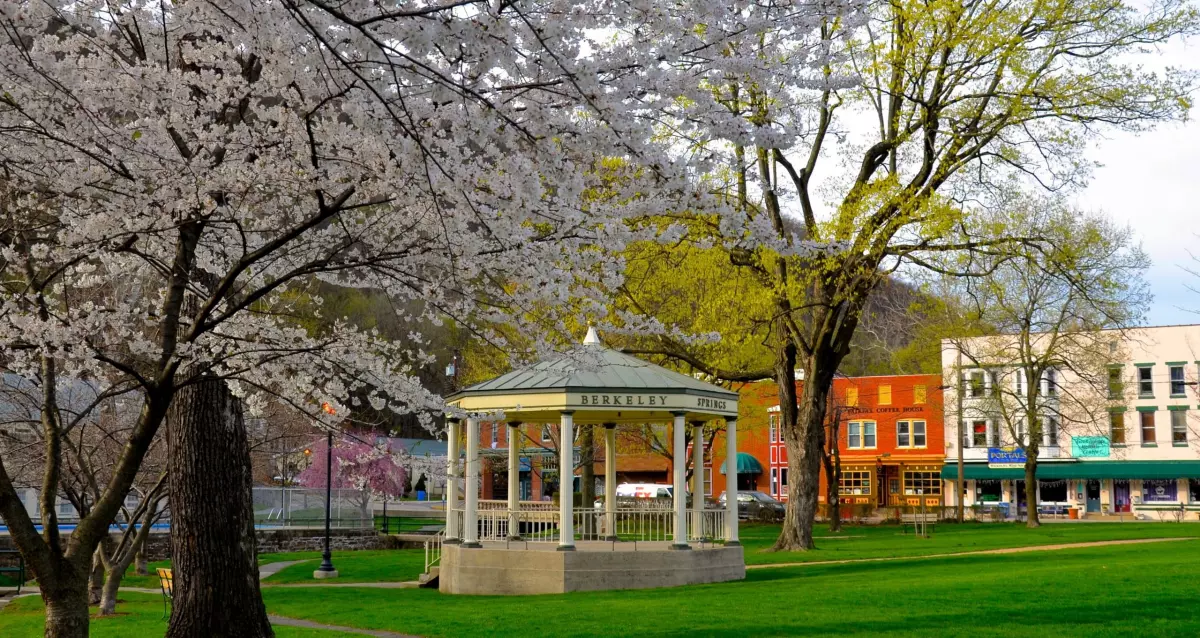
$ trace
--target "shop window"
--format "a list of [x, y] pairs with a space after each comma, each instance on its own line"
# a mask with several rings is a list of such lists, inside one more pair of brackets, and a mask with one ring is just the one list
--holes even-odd
[[770, 491], [772, 496], [778, 496], [778, 468], [771, 468], [770, 473]]
[[904, 495], [940, 495], [942, 482], [940, 472], [906, 471], [904, 474]]
[[785, 497], [789, 495], [788, 468], [784, 467], [779, 469], [779, 485], [780, 494]]
[[915, 385], [913, 388], [913, 401], [914, 405], [924, 405], [927, 401], [927, 385]]
[[840, 477], [839, 486], [839, 493], [842, 495], [868, 495], [872, 493], [871, 488], [872, 479], [870, 471], [851, 471], [843, 470]]
[[1141, 436], [1142, 446], [1156, 446], [1155, 413], [1152, 411], [1143, 411], [1139, 413]]
[[1188, 443], [1187, 420], [1187, 412], [1183, 410], [1172, 410], [1170, 413], [1170, 418], [1172, 438], [1173, 445], [1180, 446], [1186, 446]]
[[1167, 479], [1163, 480], [1143, 480], [1142, 497], [1144, 502], [1148, 503], [1155, 502], [1173, 502], [1177, 500], [1177, 481], [1173, 479]]
[[1068, 481], [1064, 479], [1057, 480], [1038, 480], [1040, 492], [1039, 498], [1040, 502], [1059, 503], [1068, 501]]
[[1170, 380], [1170, 393], [1171, 397], [1185, 397], [1185, 387], [1184, 370], [1183, 366], [1169, 366]]
[[892, 385], [880, 385], [878, 391], [878, 405], [892, 405]]
[[1138, 368], [1138, 376], [1139, 398], [1153, 398], [1152, 366], [1143, 366]]
[[1109, 398], [1114, 399], [1122, 398], [1124, 394], [1124, 384], [1122, 378], [1122, 369], [1119, 367], [1110, 367], [1108, 371], [1108, 388]]
[[1110, 415], [1110, 443], [1113, 445], [1124, 445], [1126, 442], [1126, 436], [1124, 412], [1112, 412]]
[[1195, 503], [1200, 502], [1200, 479], [1191, 478], [1193, 479], [1189, 479], [1189, 492], [1190, 502]]
[[876, 447], [876, 423], [873, 421], [851, 421], [848, 425], [847, 447], [854, 449], [868, 449]]
[[1003, 488], [1001, 480], [987, 479], [985, 480], [975, 480], [976, 492], [976, 502], [985, 503], [994, 503], [1002, 501]]

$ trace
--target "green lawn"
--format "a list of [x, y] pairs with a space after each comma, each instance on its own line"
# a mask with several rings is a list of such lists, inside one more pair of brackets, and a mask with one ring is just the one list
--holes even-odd
[[859, 635], [868, 636], [1169, 636], [1200, 635], [1200, 617], [1193, 613], [1200, 593], [1200, 542], [1115, 546], [1036, 553], [790, 567], [752, 570], [744, 582], [633, 592], [600, 592], [515, 598], [442, 595], [433, 590], [311, 589], [280, 588], [263, 590], [271, 613], [342, 625], [436, 636], [584, 636], [603, 635], [634, 636]]
[[[165, 632], [167, 621], [161, 617], [163, 611], [161, 598], [153, 595], [129, 592], [121, 593], [117, 616], [105, 618], [93, 617], [90, 626], [90, 637], [95, 638], [134, 638], [160, 636]], [[44, 609], [41, 599], [36, 596], [18, 598], [0, 613], [0, 636], [7, 638], [41, 638], [44, 630]], [[276, 626], [275, 630], [277, 638], [331, 638], [357, 636], [349, 633], [324, 631]]]
[[778, 537], [779, 525], [744, 525], [740, 531], [740, 538], [746, 549], [747, 565], [893, 557], [911, 557], [1004, 548], [1111, 540], [1171, 537], [1200, 537], [1200, 525], [1159, 523], [1048, 523], [1035, 530], [1026, 529], [1023, 524], [1007, 523], [966, 523], [938, 525], [930, 538], [917, 538], [910, 532], [904, 535], [900, 527], [892, 525], [846, 527], [836, 535], [829, 534], [827, 526], [818, 525], [815, 532], [817, 549], [809, 552], [766, 552]]
[[[424, 569], [424, 550], [368, 550], [349, 552], [336, 552], [333, 557], [334, 565], [339, 573], [339, 579], [318, 581], [313, 578], [313, 572], [320, 563], [320, 553], [312, 553], [311, 557], [299, 556], [285, 560], [307, 558], [306, 562], [288, 567], [263, 581], [263, 585], [298, 583], [309, 583], [318, 584], [334, 582], [350, 583], [363, 582], [413, 581]], [[260, 556], [260, 564], [267, 563]]]

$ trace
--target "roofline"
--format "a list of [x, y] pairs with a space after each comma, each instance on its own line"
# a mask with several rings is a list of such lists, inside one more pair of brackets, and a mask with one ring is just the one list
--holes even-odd
[[601, 393], [611, 394], [660, 393], [675, 395], [686, 395], [710, 397], [736, 401], [740, 399], [739, 393], [714, 387], [714, 390], [705, 390], [690, 388], [655, 388], [651, 387], [641, 388], [618, 387], [568, 386], [555, 386], [549, 387], [497, 390], [460, 391], [444, 398], [447, 403], [473, 396], [493, 396], [554, 393], [558, 392]]

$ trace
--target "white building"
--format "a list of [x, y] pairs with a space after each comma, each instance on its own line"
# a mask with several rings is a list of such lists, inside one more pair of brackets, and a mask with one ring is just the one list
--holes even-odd
[[[1107, 360], [1096, 359], [1084, 365], [1048, 370], [1039, 380], [1036, 395], [1044, 426], [1038, 454], [1038, 504], [1045, 512], [1074, 508], [1093, 513], [1132, 513], [1151, 518], [1197, 517], [1200, 503], [1200, 325], [1141, 328], [1125, 332], [1104, 332], [1095, 343], [1103, 345]], [[945, 405], [947, 505], [956, 504], [954, 482], [958, 475], [957, 461], [961, 450], [965, 482], [964, 505], [1000, 508], [1012, 515], [1025, 507], [1024, 470], [1018, 465], [1027, 437], [1024, 416], [1002, 397], [1026, 393], [1028, 381], [1004, 357], [987, 354], [1006, 350], [994, 347], [997, 341], [1016, 337], [995, 337], [943, 342], [942, 366], [947, 389]], [[1086, 366], [1099, 367], [1097, 375], [1082, 370]], [[961, 409], [955, 396], [961, 390]]]

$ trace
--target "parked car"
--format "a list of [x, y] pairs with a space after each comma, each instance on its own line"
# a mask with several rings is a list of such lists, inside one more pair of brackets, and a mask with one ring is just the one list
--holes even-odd
[[[769, 518], [781, 518], [786, 510], [785, 504], [765, 493], [760, 491], [749, 491], [737, 493], [739, 519], [761, 518], [764, 513]], [[717, 500], [723, 506], [727, 503], [726, 493], [722, 492]]]

